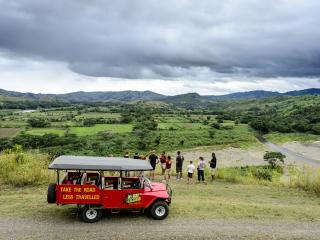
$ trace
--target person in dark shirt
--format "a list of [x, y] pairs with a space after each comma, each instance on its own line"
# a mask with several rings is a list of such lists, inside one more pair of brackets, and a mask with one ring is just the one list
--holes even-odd
[[155, 150], [153, 150], [149, 156], [149, 161], [151, 165], [153, 170], [150, 173], [150, 179], [154, 179], [155, 173], [156, 164], [158, 163], [158, 157], [155, 153]]
[[212, 181], [215, 180], [216, 169], [217, 161], [215, 153], [213, 151], [211, 161], [209, 161], [210, 166], [210, 170]]
[[134, 157], [132, 158], [136, 159], [139, 159], [140, 157], [139, 153], [135, 153]]
[[180, 151], [177, 151], [176, 164], [176, 178], [178, 181], [182, 179], [182, 172], [184, 157], [182, 156]]
[[124, 156], [124, 158], [129, 158], [129, 152], [126, 152]]

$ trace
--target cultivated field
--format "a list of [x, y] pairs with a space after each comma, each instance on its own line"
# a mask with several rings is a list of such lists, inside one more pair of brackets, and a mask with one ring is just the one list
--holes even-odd
[[16, 136], [20, 131], [20, 129], [18, 128], [0, 128], [0, 139], [3, 138], [10, 138]]

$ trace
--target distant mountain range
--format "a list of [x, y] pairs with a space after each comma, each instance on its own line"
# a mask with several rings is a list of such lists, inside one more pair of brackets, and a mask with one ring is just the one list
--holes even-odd
[[296, 91], [291, 91], [284, 93], [269, 91], [262, 91], [262, 90], [243, 92], [239, 92], [223, 95], [200, 95], [197, 93], [190, 93], [171, 96], [162, 95], [151, 91], [118, 91], [84, 92], [76, 92], [64, 94], [46, 94], [24, 93], [4, 90], [0, 88], [0, 96], [7, 97], [16, 97], [33, 100], [57, 100], [71, 102], [90, 102], [113, 101], [124, 101], [147, 100], [160, 100], [166, 102], [178, 103], [185, 102], [200, 102], [216, 100], [253, 99], [283, 96], [291, 96], [314, 95], [320, 94], [320, 89], [316, 88], [312, 88]]

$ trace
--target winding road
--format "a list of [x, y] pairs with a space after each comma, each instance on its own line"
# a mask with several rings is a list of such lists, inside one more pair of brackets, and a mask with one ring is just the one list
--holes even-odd
[[[269, 149], [273, 151], [280, 152], [288, 157], [293, 160], [302, 163], [304, 163], [319, 167], [320, 167], [320, 161], [310, 158], [299, 153], [293, 151], [286, 148], [270, 142], [263, 137], [261, 136], [256, 136], [257, 139], [264, 145]], [[319, 153], [320, 155], [320, 150]]]

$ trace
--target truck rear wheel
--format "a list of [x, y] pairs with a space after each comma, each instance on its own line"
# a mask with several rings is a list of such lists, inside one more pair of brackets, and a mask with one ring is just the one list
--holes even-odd
[[50, 183], [48, 187], [47, 198], [47, 202], [50, 203], [56, 203], [56, 184], [54, 183]]
[[166, 218], [167, 217], [169, 213], [169, 209], [168, 204], [164, 201], [157, 201], [151, 206], [150, 211], [150, 216], [154, 219], [158, 220], [162, 220]]
[[96, 222], [100, 220], [102, 216], [102, 211], [101, 209], [97, 209], [92, 207], [88, 205], [85, 206], [85, 207], [81, 209], [81, 217], [83, 221], [88, 223], [92, 223]]

